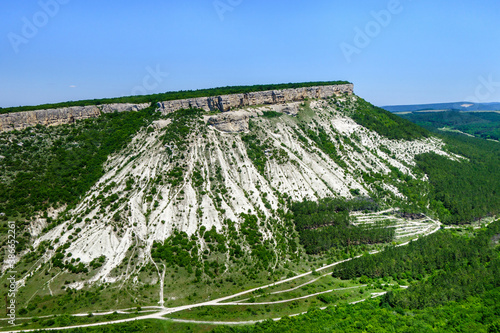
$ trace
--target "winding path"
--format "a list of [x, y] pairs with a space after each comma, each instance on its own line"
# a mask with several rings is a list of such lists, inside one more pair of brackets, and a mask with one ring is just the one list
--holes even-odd
[[[43, 328], [47, 331], [64, 330], [78, 328], [92, 327], [130, 322], [138, 320], [154, 319], [169, 320], [176, 322], [222, 325], [245, 324], [252, 324], [265, 320], [253, 321], [219, 322], [217, 321], [202, 321], [175, 319], [166, 318], [163, 316], [173, 313], [185, 310], [206, 306], [228, 305], [241, 304], [236, 302], [220, 303], [240, 296], [245, 295], [255, 291], [265, 289], [295, 280], [312, 274], [313, 270], [302, 274], [266, 285], [254, 288], [227, 296], [204, 302], [169, 308], [161, 307], [148, 307], [151, 308], [157, 308], [161, 310], [155, 313], [131, 318], [102, 322], [96, 323], [54, 328]], [[328, 269], [342, 263], [361, 257], [363, 255], [359, 255], [354, 257], [343, 260], [327, 265], [325, 265], [315, 270], [316, 272]], [[428, 218], [436, 223], [436, 227], [422, 236], [427, 236], [436, 232], [440, 229], [442, 223]], [[41, 330], [39, 329], [29, 329], [25, 330], [3, 331], [8, 333], [21, 332], [32, 332]], [[264, 302], [262, 303], [240, 303], [246, 305], [273, 304], [277, 302]], [[412, 241], [409, 241], [396, 246], [403, 246], [407, 245]], [[315, 295], [309, 295], [298, 298], [299, 299], [310, 297]], [[384, 293], [379, 293], [371, 297], [381, 296]], [[86, 314], [75, 314], [72, 316], [77, 316], [88, 315]], [[369, 254], [375, 254], [381, 251], [373, 251]], [[271, 320], [278, 320], [282, 318], [275, 318]], [[361, 301], [357, 301], [350, 304], [354, 304]], [[291, 301], [291, 300], [280, 301], [280, 302]]]

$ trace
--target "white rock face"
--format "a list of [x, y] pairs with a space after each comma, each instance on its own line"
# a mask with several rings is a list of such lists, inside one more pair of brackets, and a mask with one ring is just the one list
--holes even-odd
[[287, 103], [295, 101], [302, 101], [306, 99], [323, 99], [344, 94], [352, 95], [354, 88], [352, 84], [340, 84], [342, 85], [318, 86], [300, 88], [254, 92], [243, 94], [236, 94], [208, 97], [167, 101], [158, 103], [158, 110], [165, 114], [171, 113], [180, 109], [185, 109], [190, 107], [199, 108], [208, 111], [218, 110], [222, 112], [243, 108], [247, 106], [268, 105]]
[[158, 130], [167, 127], [171, 122], [171, 120], [169, 119], [163, 120], [165, 119], [161, 119], [153, 122], [153, 127]]
[[233, 112], [228, 112], [219, 114], [208, 119], [208, 123], [213, 126], [217, 129], [224, 132], [233, 133], [244, 132], [248, 131], [249, 127], [249, 120], [251, 113], [244, 111], [235, 111]]
[[103, 113], [121, 112], [130, 111], [139, 111], [144, 109], [150, 106], [152, 104], [148, 103], [137, 104], [123, 103], [117, 103], [113, 104], [106, 104], [101, 106], [100, 108]]
[[[358, 190], [361, 195], [368, 195], [370, 188], [359, 175], [360, 171], [387, 174], [392, 166], [412, 176], [411, 167], [417, 154], [431, 152], [454, 158], [442, 150], [443, 142], [434, 138], [409, 142], [390, 140], [357, 124], [350, 118], [328, 105], [327, 101], [313, 101], [311, 106], [316, 114], [314, 123], [326, 130], [346, 166], [342, 166], [318, 148], [313, 141], [298, 139], [297, 117], [285, 115], [278, 118], [257, 117], [250, 120], [258, 129], [260, 143], [268, 146], [263, 153], [268, 157], [263, 175], [249, 157], [242, 134], [233, 132], [248, 131], [248, 117], [257, 115], [268, 107], [224, 113], [207, 122], [215, 127], [198, 124], [204, 128], [203, 135], [191, 135], [186, 150], [172, 152], [177, 156], [182, 156], [186, 164], [180, 184], [173, 186], [166, 175], [176, 167], [176, 162], [170, 160], [170, 147], [159, 140], [163, 132], [169, 130], [170, 120], [158, 121], [153, 125], [156, 131], [140, 131], [124, 151], [109, 158], [106, 167], [106, 173], [85, 197], [72, 213], [83, 222], [68, 221], [39, 238], [35, 247], [42, 241], [59, 238], [59, 245], [70, 242], [69, 236], [77, 227], [82, 229], [67, 251], [86, 264], [104, 254], [107, 259], [103, 267], [91, 280], [111, 282], [131, 276], [113, 276], [112, 271], [131, 253], [138, 253], [143, 263], [147, 262], [153, 242], [166, 240], [176, 229], [192, 235], [202, 226], [223, 232], [225, 218], [234, 221], [238, 229], [241, 222], [240, 213], [259, 213], [276, 218], [275, 210], [280, 208], [279, 195], [287, 195], [293, 200], [316, 199], [331, 196], [352, 197], [351, 190]], [[103, 201], [112, 195], [116, 195], [117, 208], [113, 212]], [[286, 103], [275, 110], [298, 109], [297, 103]], [[383, 184], [384, 188], [390, 191], [397, 197], [403, 197], [393, 185]], [[195, 185], [195, 173], [202, 177], [202, 184]], [[269, 240], [275, 237], [266, 228], [263, 232]], [[225, 192], [221, 194], [214, 186], [218, 181]], [[118, 211], [120, 227], [116, 227], [115, 215]], [[346, 143], [349, 136], [355, 147]], [[72, 231], [67, 229], [70, 223], [74, 224]], [[282, 158], [271, 158], [278, 153]]]
[[138, 111], [149, 107], [151, 103], [144, 103], [142, 104], [109, 104], [98, 106], [80, 106], [52, 109], [12, 113], [0, 114], [0, 132], [19, 130], [38, 125], [51, 126], [74, 123], [76, 120], [80, 120], [99, 117], [101, 113], [106, 113], [130, 111]]

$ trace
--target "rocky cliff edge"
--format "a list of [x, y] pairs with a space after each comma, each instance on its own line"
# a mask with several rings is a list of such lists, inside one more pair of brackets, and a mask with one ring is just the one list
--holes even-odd
[[353, 93], [353, 84], [345, 84], [343, 85], [318, 86], [277, 90], [273, 90], [240, 94], [226, 95], [167, 101], [158, 103], [158, 110], [165, 114], [176, 111], [180, 109], [193, 107], [202, 109], [206, 111], [217, 111], [225, 112], [247, 106], [273, 104], [277, 104], [305, 100], [306, 98], [315, 99], [322, 99], [331, 97], [337, 95]]
[[[306, 98], [321, 99], [343, 94], [353, 94], [353, 84], [345, 84], [344, 85], [316, 86], [291, 89], [275, 90], [226, 95], [167, 101], [158, 103], [158, 110], [165, 114], [185, 108], [198, 108], [208, 111], [219, 111], [224, 112], [248, 106], [285, 103], [305, 100]], [[131, 111], [138, 111], [150, 107], [149, 103], [141, 104], [109, 104], [97, 106], [79, 106], [63, 108], [0, 114], [0, 132], [18, 130], [37, 125], [49, 126], [73, 123], [77, 120], [99, 117], [103, 113]]]
[[25, 128], [38, 125], [50, 126], [73, 123], [77, 120], [99, 117], [103, 113], [131, 111], [138, 111], [149, 107], [151, 103], [144, 103], [142, 104], [109, 104], [97, 106], [79, 106], [63, 108], [42, 110], [10, 113], [4, 114], [0, 114], [0, 132], [16, 130], [21, 130]]

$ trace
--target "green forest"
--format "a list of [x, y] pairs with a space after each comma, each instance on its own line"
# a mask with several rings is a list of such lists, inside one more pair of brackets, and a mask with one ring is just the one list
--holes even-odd
[[390, 139], [396, 139], [411, 140], [430, 136], [430, 132], [421, 127], [416, 125], [410, 121], [393, 114], [381, 108], [375, 106], [361, 98], [358, 97], [356, 110], [351, 116], [357, 123]]
[[38, 110], [78, 106], [99, 105], [115, 103], [131, 103], [135, 104], [144, 103], [155, 103], [159, 101], [163, 101], [192, 98], [216, 96], [230, 94], [246, 93], [261, 91], [320, 86], [348, 84], [351, 82], [343, 81], [319, 81], [317, 82], [289, 83], [277, 84], [269, 84], [245, 86], [230, 86], [206, 89], [192, 90], [169, 92], [157, 94], [132, 96], [74, 101], [70, 101], [66, 102], [33, 106], [24, 106], [4, 108], [0, 108], [0, 114], [6, 113]]
[[277, 322], [270, 320], [251, 326], [218, 327], [211, 332], [218, 333], [244, 333], [285, 332], [298, 333], [309, 332], [313, 333], [326, 332], [372, 332], [376, 333], [395, 332], [413, 333], [422, 332], [434, 332], [438, 333], [453, 332], [495, 333], [500, 331], [500, 324], [499, 315], [500, 291], [498, 288], [478, 297], [471, 297], [468, 301], [455, 302], [442, 306], [420, 310], [414, 310], [410, 312], [398, 311], [392, 308], [381, 307], [378, 300], [371, 300], [353, 305], [346, 304], [321, 310], [314, 308], [303, 315], [283, 318]]
[[378, 254], [366, 256], [337, 265], [333, 275], [348, 279], [359, 278], [369, 281], [381, 277], [392, 277], [410, 282], [409, 289], [398, 291], [390, 291], [380, 300], [374, 299], [352, 305], [346, 304], [321, 310], [313, 307], [307, 314], [275, 321], [270, 320], [253, 326], [235, 327], [219, 327], [212, 331], [217, 333], [228, 332], [248, 333], [265, 332], [398, 332], [500, 332], [500, 220], [491, 224], [487, 229], [478, 231], [472, 235], [461, 235], [446, 231], [415, 241], [405, 247], [390, 247]]
[[484, 217], [496, 215], [500, 212], [500, 143], [490, 141], [482, 139], [468, 137], [458, 134], [449, 133], [439, 135], [444, 141], [448, 150], [467, 159], [456, 161], [431, 153], [419, 155], [416, 159], [418, 167], [428, 175], [431, 186], [430, 201], [431, 209], [437, 212], [441, 221], [446, 224], [456, 224], [469, 223]]
[[359, 198], [348, 201], [341, 198], [336, 199], [332, 198], [325, 198], [318, 201], [319, 202], [309, 201], [297, 202], [292, 204], [291, 209], [293, 213], [293, 221], [299, 234], [299, 238], [307, 253], [312, 254], [317, 254], [328, 250], [331, 248], [343, 248], [354, 245], [381, 243], [392, 242], [394, 235], [394, 228], [388, 228], [385, 224], [365, 226], [355, 226], [350, 224], [349, 213], [352, 211], [372, 211], [377, 210], [378, 206], [372, 200], [365, 198]]
[[[495, 124], [497, 130], [500, 119], [496, 113], [484, 113], [440, 112], [428, 113], [418, 112], [399, 116], [375, 107], [368, 103], [360, 100], [357, 110], [352, 116], [359, 124], [376, 131], [380, 134], [393, 139], [406, 139], [424, 137], [432, 135], [442, 139], [445, 144], [445, 150], [458, 156], [454, 159], [432, 153], [427, 153], [416, 156], [417, 168], [428, 176], [430, 185], [429, 202], [429, 209], [439, 216], [440, 221], [446, 224], [465, 224], [500, 213], [500, 144], [494, 141], [471, 137], [458, 133], [440, 131], [436, 128], [444, 126], [469, 126], [469, 124]], [[406, 187], [409, 193], [414, 192], [416, 188]], [[395, 118], [399, 118], [399, 121], [391, 122]], [[413, 120], [416, 124], [412, 123], [405, 119]], [[429, 131], [419, 126], [425, 126]], [[401, 189], [404, 194], [406, 189]]]
[[447, 230], [411, 242], [408, 246], [396, 247], [392, 246], [387, 248], [379, 254], [361, 257], [357, 260], [343, 263], [335, 267], [332, 275], [344, 279], [352, 279], [364, 276], [372, 279], [392, 277], [396, 281], [404, 280], [420, 282], [411, 285], [409, 289], [399, 292], [388, 292], [381, 303], [394, 307], [418, 309], [445, 304], [452, 301], [459, 301], [475, 295], [481, 294], [494, 288], [500, 287], [500, 262], [498, 241], [500, 234], [500, 221], [497, 221], [484, 230], [480, 230], [471, 237], [459, 235]]

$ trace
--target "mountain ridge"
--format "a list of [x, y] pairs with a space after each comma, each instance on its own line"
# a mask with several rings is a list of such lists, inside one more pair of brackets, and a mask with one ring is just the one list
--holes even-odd
[[485, 103], [463, 102], [452, 102], [450, 103], [433, 103], [421, 104], [399, 105], [393, 105], [381, 106], [381, 108], [391, 112], [410, 112], [421, 111], [444, 110], [458, 110], [466, 112], [467, 111], [500, 111], [500, 102]]
[[[294, 88], [277, 90], [259, 91], [241, 94], [235, 94], [207, 97], [201, 97], [157, 102], [157, 111], [164, 113], [173, 112], [185, 108], [195, 107], [208, 111], [218, 111], [225, 112], [235, 108], [246, 106], [265, 104], [275, 104], [293, 101], [301, 101], [308, 98], [327, 98], [337, 94], [353, 94], [353, 84], [338, 84], [334, 85], [314, 86], [299, 88]], [[0, 132], [15, 130], [21, 130], [28, 127], [39, 125], [50, 126], [54, 125], [69, 124], [77, 120], [99, 117], [103, 113], [131, 111], [137, 111], [150, 107], [152, 103], [128, 104], [110, 104], [66, 107], [57, 109], [47, 109], [0, 114]]]
[[[177, 232], [184, 232], [188, 238], [199, 233], [200, 227], [229, 236], [227, 220], [235, 224], [237, 232], [242, 232], [242, 214], [261, 215], [260, 221], [277, 218], [273, 212], [285, 207], [279, 201], [288, 196], [292, 201], [311, 200], [332, 196], [352, 197], [352, 191], [367, 196], [372, 190], [356, 170], [389, 174], [394, 167], [411, 178], [419, 179], [411, 169], [414, 156], [430, 151], [457, 159], [442, 150], [442, 144], [432, 138], [405, 142], [386, 139], [374, 132], [362, 127], [324, 100], [312, 100], [306, 112], [316, 121], [309, 123], [318, 130], [324, 129], [329, 136], [345, 137], [332, 144], [345, 151], [335, 160], [314, 146], [314, 141], [306, 135], [305, 142], [298, 141], [296, 125], [296, 117], [284, 115], [269, 120], [262, 115], [269, 106], [246, 110], [249, 114], [248, 121], [253, 123], [254, 131], [259, 128], [257, 137], [259, 156], [267, 161], [265, 168], [260, 168], [251, 154], [253, 148], [238, 134], [220, 132], [206, 125], [210, 116], [168, 113], [170, 121], [159, 127], [138, 133], [122, 154], [115, 154], [106, 164], [106, 173], [73, 211], [70, 220], [47, 230], [34, 244], [35, 248], [44, 243], [70, 244], [65, 251], [86, 265], [103, 255], [107, 258], [101, 269], [88, 282], [117, 282], [134, 274], [135, 270], [124, 276], [112, 272], [124, 261], [131, 246], [139, 252], [139, 266], [146, 265], [154, 242], [163, 242]], [[278, 218], [271, 227], [257, 228], [264, 240], [279, 243], [276, 231], [280, 224]], [[393, 183], [382, 181], [379, 186], [391, 197], [403, 199], [404, 197]], [[190, 128], [185, 137], [175, 138], [166, 135], [186, 126]], [[339, 101], [348, 105], [356, 102], [356, 97], [346, 96]], [[40, 218], [35, 224], [43, 223], [32, 230], [40, 230], [50, 226]], [[85, 285], [78, 281], [68, 287], [80, 289]], [[376, 147], [385, 146], [395, 158]], [[81, 230], [75, 240], [71, 239], [75, 229]], [[204, 251], [206, 246], [202, 240], [200, 251]], [[197, 186], [197, 177], [204, 181]], [[139, 156], [132, 160], [129, 156]]]
[[[200, 104], [192, 103], [179, 110], [158, 109], [154, 105], [142, 110], [106, 113], [97, 118], [90, 118], [50, 127], [40, 126], [0, 133], [0, 226], [4, 231], [7, 220], [15, 221], [17, 236], [15, 267], [20, 274], [18, 299], [25, 313], [32, 315], [157, 306], [177, 307], [207, 300], [293, 277], [320, 267], [408, 241], [439, 230], [441, 224], [460, 223], [496, 214], [495, 180], [496, 160], [483, 158], [491, 143], [485, 141], [475, 149], [447, 145], [448, 141], [389, 112], [376, 107], [356, 95], [342, 92], [325, 98], [312, 98], [302, 95], [302, 100], [269, 104], [279, 95], [263, 93], [258, 105], [242, 105], [240, 95], [231, 103], [223, 103], [222, 109], [199, 108]], [[480, 170], [481, 177], [474, 177], [472, 170]], [[469, 199], [462, 194], [468, 192], [476, 194]], [[490, 196], [478, 195], [486, 189]]]

